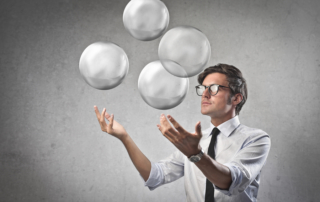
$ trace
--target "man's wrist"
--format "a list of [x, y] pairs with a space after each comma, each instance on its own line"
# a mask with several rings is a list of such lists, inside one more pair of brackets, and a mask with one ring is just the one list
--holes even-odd
[[201, 152], [202, 148], [199, 148], [193, 152], [189, 153], [191, 154], [186, 155], [188, 159], [189, 158], [191, 158], [189, 157], [199, 154]]
[[202, 150], [202, 146], [201, 148], [200, 144], [198, 144], [197, 149], [193, 149], [192, 152], [191, 152], [187, 154], [186, 153], [187, 158], [190, 158], [191, 156], [199, 154]]
[[195, 163], [201, 160], [202, 156], [203, 158], [204, 152], [202, 148], [196, 155], [192, 155], [189, 157], [188, 158], [191, 162]]
[[124, 143], [128, 141], [130, 138], [130, 137], [127, 133], [118, 139], [120, 140], [120, 141]]

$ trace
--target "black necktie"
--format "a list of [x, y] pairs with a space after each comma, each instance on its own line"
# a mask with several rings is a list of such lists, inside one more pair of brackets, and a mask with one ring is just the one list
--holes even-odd
[[[220, 132], [218, 128], [214, 128], [211, 133], [212, 136], [208, 151], [208, 155], [212, 158], [215, 159], [215, 147], [217, 136]], [[212, 184], [207, 178], [206, 183], [206, 189], [205, 198], [205, 202], [214, 202], [214, 189]]]

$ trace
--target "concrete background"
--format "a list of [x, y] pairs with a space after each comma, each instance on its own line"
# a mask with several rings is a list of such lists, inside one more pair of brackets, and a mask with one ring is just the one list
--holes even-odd
[[[183, 179], [152, 191], [145, 187], [120, 141], [101, 131], [92, 106], [106, 107], [125, 128], [150, 160], [157, 161], [169, 155], [176, 148], [161, 135], [156, 126], [161, 113], [171, 114], [187, 129], [191, 131], [198, 120], [202, 121], [202, 126], [207, 128], [209, 119], [200, 114], [200, 97], [195, 95], [196, 76], [190, 79], [190, 88], [185, 101], [174, 109], [163, 111], [151, 108], [141, 99], [137, 86], [139, 74], [145, 65], [157, 59], [157, 50], [160, 39], [149, 42], [142, 42], [132, 38], [123, 26], [122, 15], [128, 0], [32, 0], [26, 1], [2, 0], [0, 4], [0, 93], [1, 97], [0, 114], [0, 201], [67, 201], [185, 201]], [[181, 25], [189, 25], [200, 29], [208, 38], [212, 47], [212, 57], [209, 65], [220, 63], [232, 64], [241, 69], [248, 82], [249, 98], [240, 115], [240, 120], [243, 124], [265, 130], [271, 136], [272, 147], [263, 173], [258, 197], [260, 201], [288, 201], [292, 202], [317, 201], [320, 197], [319, 165], [320, 117], [320, 0], [223, 0], [219, 1], [163, 0], [170, 13], [169, 29]], [[85, 83], [80, 74], [78, 64], [81, 53], [90, 44], [97, 41], [108, 41], [118, 44], [126, 51], [130, 64], [130, 70], [124, 82], [115, 89], [104, 91], [94, 89]]]

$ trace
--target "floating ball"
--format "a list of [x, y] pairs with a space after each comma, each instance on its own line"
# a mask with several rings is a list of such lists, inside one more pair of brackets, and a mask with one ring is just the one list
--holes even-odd
[[146, 103], [152, 107], [157, 109], [164, 110], [173, 108], [180, 104], [183, 101], [187, 94], [189, 86], [189, 78], [182, 78], [174, 76], [165, 70], [160, 61], [155, 61], [146, 65], [140, 74], [138, 81], [138, 88], [141, 96]]
[[[210, 59], [211, 53], [211, 49], [210, 44], [206, 36], [202, 32], [197, 29], [193, 27], [187, 26], [181, 26], [172, 29], [167, 32], [162, 38], [159, 45], [158, 52], [159, 58], [162, 64], [167, 71], [176, 76], [181, 77], [190, 77], [194, 76], [203, 71], [207, 63]], [[181, 71], [183, 69], [186, 71]]]
[[123, 15], [123, 22], [125, 27], [131, 35], [135, 38], [139, 40], [145, 41], [149, 41], [157, 38], [163, 34], [167, 28], [169, 23], [169, 13], [167, 8], [163, 2], [159, 0], [131, 0], [125, 8]]
[[129, 68], [129, 62], [126, 54], [123, 49], [116, 45], [112, 43], [106, 42], [97, 42], [88, 46], [83, 52], [80, 58], [79, 67], [80, 72], [84, 79], [88, 84], [94, 88], [102, 90], [106, 90], [111, 89], [119, 85], [124, 79], [128, 72]]

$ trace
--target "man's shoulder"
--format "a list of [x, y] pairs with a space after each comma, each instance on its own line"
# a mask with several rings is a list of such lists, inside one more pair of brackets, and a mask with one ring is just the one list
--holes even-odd
[[259, 139], [264, 138], [270, 139], [270, 136], [264, 131], [260, 129], [256, 128], [249, 127], [242, 124], [240, 124], [231, 135], [237, 136], [242, 138], [240, 139], [246, 139], [246, 141], [255, 141]]
[[242, 133], [246, 133], [252, 135], [257, 135], [261, 134], [262, 135], [267, 135], [268, 137], [268, 134], [264, 131], [261, 129], [250, 127], [247, 126], [242, 124], [239, 124], [239, 125], [236, 130], [238, 130], [238, 132]]

